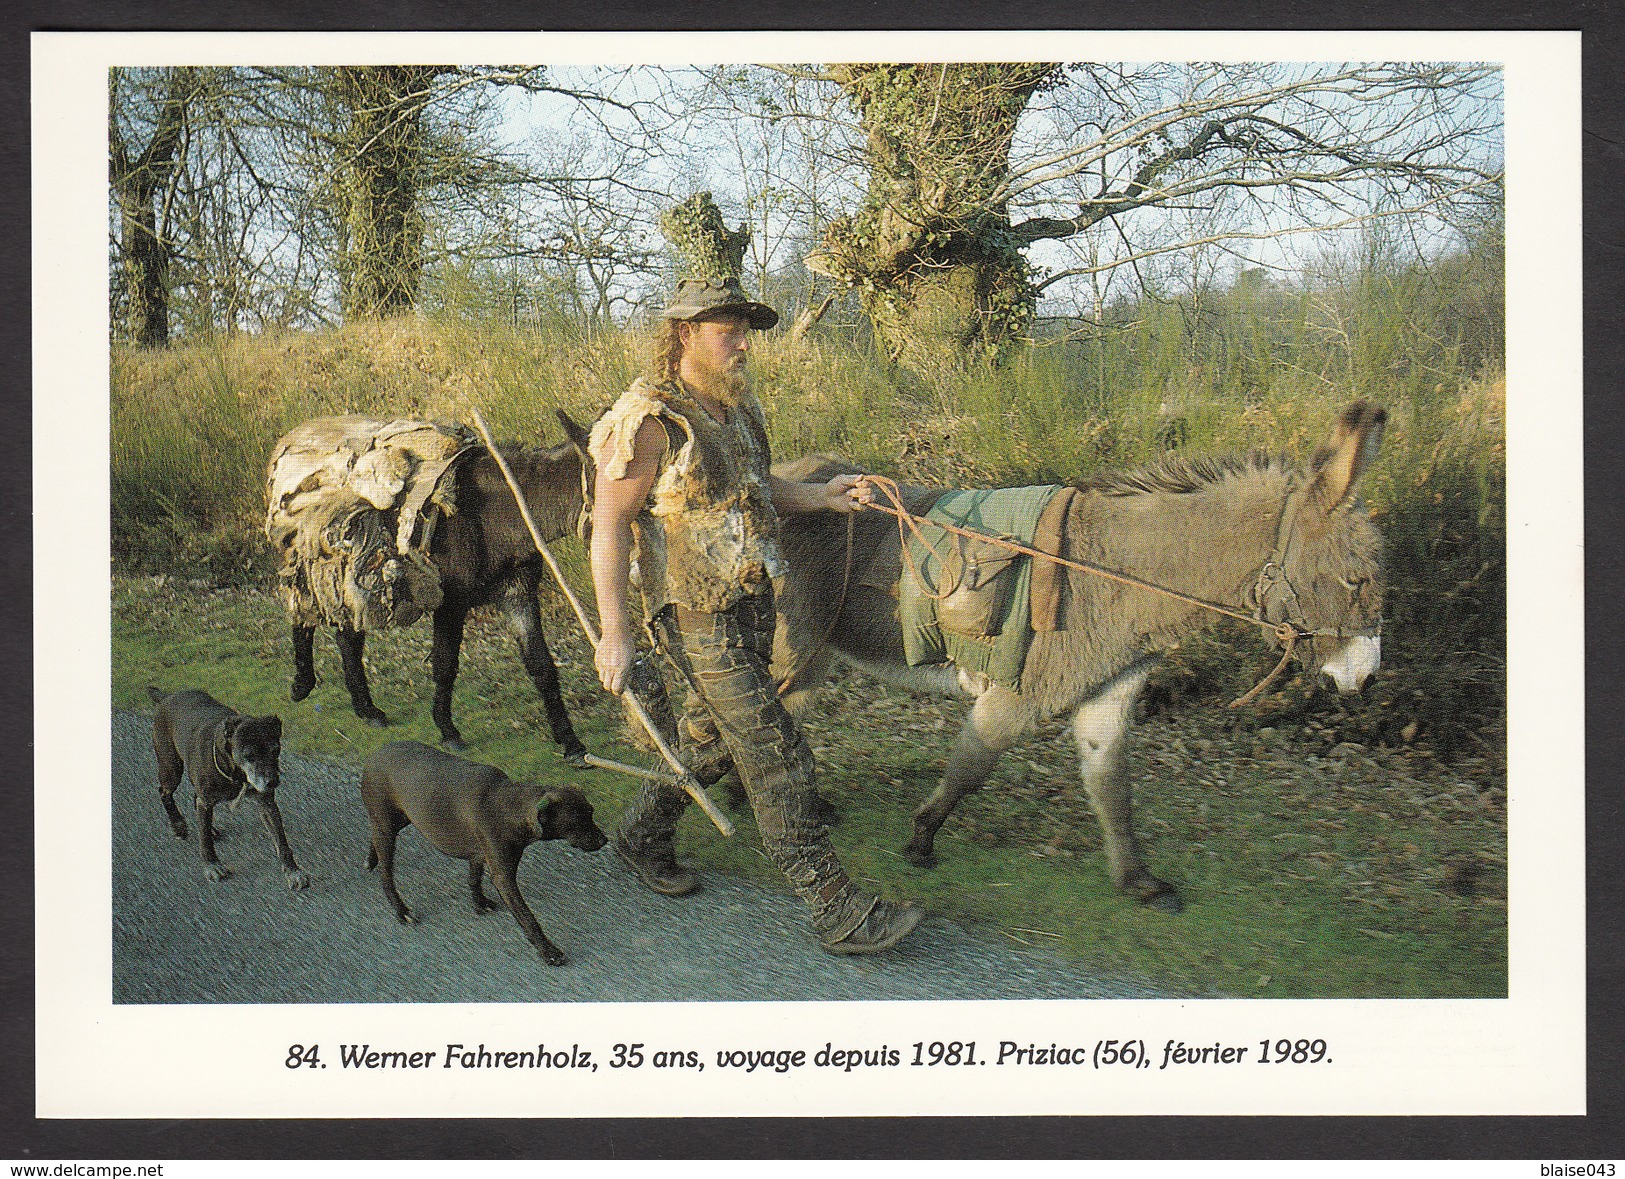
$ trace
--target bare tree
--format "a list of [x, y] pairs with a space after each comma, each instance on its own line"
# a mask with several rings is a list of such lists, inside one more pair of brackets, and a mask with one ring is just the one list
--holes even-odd
[[174, 247], [169, 225], [173, 183], [186, 132], [188, 107], [196, 88], [196, 72], [186, 67], [135, 72], [114, 68], [109, 71], [109, 179], [118, 222], [115, 250], [121, 282], [115, 287], [123, 296], [125, 329], [131, 339], [142, 347], [162, 347], [168, 343], [170, 270]]
[[848, 119], [840, 91], [816, 82], [809, 84], [794, 75], [736, 68], [711, 70], [707, 84], [687, 103], [687, 122], [700, 138], [712, 133], [722, 146], [712, 175], [700, 186], [722, 194], [722, 200], [741, 211], [753, 233], [746, 263], [753, 285], [793, 323], [792, 333], [804, 334], [842, 297], [847, 288], [807, 268], [804, 263], [834, 219], [862, 198], [863, 141]]
[[1133, 289], [1177, 289], [1197, 249], [1205, 271], [1274, 264], [1293, 240], [1312, 241], [1328, 227], [1383, 221], [1438, 227], [1499, 203], [1499, 72], [1477, 65], [1181, 64], [1059, 66], [1042, 63], [941, 63], [611, 70], [486, 66], [229, 68], [114, 73], [110, 88], [112, 257], [120, 321], [134, 338], [157, 339], [157, 319], [180, 331], [319, 323], [407, 307], [486, 287], [513, 319], [540, 302], [595, 320], [631, 314], [675, 263], [655, 232], [659, 213], [676, 194], [712, 190], [729, 220], [752, 228], [747, 279], [804, 328], [841, 293], [898, 362], [925, 374], [943, 373], [1029, 338], [1039, 300], [1086, 318], [1120, 296], [1112, 276], [1130, 276]]
[[[1085, 279], [1105, 268], [1133, 267], [1202, 241], [1239, 244], [1386, 217], [1443, 216], [1474, 201], [1498, 201], [1499, 73], [1490, 66], [1429, 64], [1345, 65], [1168, 64], [1132, 67], [941, 63], [928, 65], [838, 64], [816, 69], [776, 66], [774, 72], [803, 84], [821, 82], [845, 95], [864, 139], [868, 189], [858, 210], [831, 222], [809, 265], [860, 291], [877, 335], [901, 364], [931, 374], [1001, 352], [1026, 334], [1038, 296], [1056, 285]], [[1027, 257], [1032, 246], [1084, 237], [1095, 259], [1040, 274]], [[1198, 214], [1195, 232], [1174, 233], [1173, 211]]]
[[[541, 67], [345, 67], [319, 72], [316, 81], [337, 116], [330, 120], [331, 190], [339, 231], [342, 302], [346, 316], [387, 314], [416, 304], [425, 265], [423, 224], [431, 216], [438, 222], [442, 247], [460, 263], [528, 258], [568, 265], [595, 291], [592, 308], [605, 311], [612, 302], [614, 264], [637, 258], [613, 224], [632, 205], [646, 202], [654, 195], [638, 185], [638, 162], [648, 154], [650, 103], [620, 101], [601, 89], [559, 84]], [[494, 95], [502, 88], [549, 96], [567, 112], [568, 122], [589, 129], [598, 143], [550, 167], [496, 142]]]
[[381, 316], [412, 307], [417, 301], [422, 269], [423, 222], [419, 199], [435, 167], [424, 117], [436, 80], [455, 71], [443, 66], [360, 66], [335, 68], [324, 72], [325, 95], [336, 108], [331, 143], [335, 158], [331, 181], [341, 233], [338, 259], [342, 308], [347, 318]]
[[653, 137], [641, 120], [654, 121], [655, 112], [640, 112], [612, 127], [596, 121], [565, 135], [551, 133], [525, 146], [524, 182], [497, 192], [478, 218], [458, 213], [440, 217], [443, 224], [462, 227], [457, 241], [444, 243], [445, 255], [502, 276], [508, 290], [504, 315], [516, 322], [555, 312], [604, 326], [631, 313], [661, 269], [661, 252], [652, 231], [665, 192], [642, 183]]
[[[154, 297], [167, 296], [166, 317], [175, 331], [212, 331], [328, 323], [340, 317], [381, 315], [418, 305], [426, 271], [497, 266], [514, 282], [528, 266], [580, 284], [581, 304], [599, 312], [626, 301], [625, 271], [648, 266], [649, 247], [636, 230], [638, 209], [652, 209], [655, 193], [638, 187], [658, 111], [604, 94], [617, 78], [587, 74], [582, 86], [553, 81], [541, 68], [494, 66], [382, 66], [374, 67], [220, 67], [114, 76], [110, 98], [114, 290], [123, 320], [146, 323]], [[540, 95], [564, 112], [542, 134], [578, 147], [544, 159], [525, 150], [505, 124], [514, 114], [504, 95]], [[167, 88], [185, 82], [184, 105]], [[643, 236], [653, 229], [651, 213], [643, 217]]]

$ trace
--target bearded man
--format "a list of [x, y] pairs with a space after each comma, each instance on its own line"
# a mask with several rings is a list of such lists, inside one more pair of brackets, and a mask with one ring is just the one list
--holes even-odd
[[[684, 279], [664, 315], [650, 368], [593, 428], [590, 447], [596, 466], [591, 563], [602, 633], [594, 661], [605, 689], [619, 695], [633, 669], [637, 651], [628, 599], [634, 568], [650, 635], [691, 687], [689, 710], [674, 727], [659, 681], [639, 690], [655, 697], [649, 713], [676, 729], [674, 746], [695, 777], [708, 786], [734, 765], [753, 809], [764, 849], [808, 907], [821, 947], [835, 954], [867, 954], [891, 948], [918, 924], [922, 910], [863, 894], [852, 884], [834, 852], [818, 806], [813, 757], [799, 726], [782, 706], [769, 670], [775, 619], [772, 580], [786, 571], [778, 542], [778, 514], [823, 510], [856, 511], [872, 494], [861, 476], [839, 476], [825, 484], [790, 484], [772, 475], [764, 417], [746, 376], [751, 333], [775, 326], [778, 313], [747, 296], [737, 280]], [[677, 787], [649, 782], [624, 816], [611, 844], [644, 884], [661, 895], [682, 896], [699, 888], [698, 878], [674, 859], [674, 829], [689, 800]]]

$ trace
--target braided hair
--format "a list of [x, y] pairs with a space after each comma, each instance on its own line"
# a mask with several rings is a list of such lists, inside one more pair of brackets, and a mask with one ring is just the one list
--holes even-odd
[[656, 384], [667, 384], [677, 379], [684, 346], [679, 324], [683, 321], [661, 318], [653, 336], [645, 377]]

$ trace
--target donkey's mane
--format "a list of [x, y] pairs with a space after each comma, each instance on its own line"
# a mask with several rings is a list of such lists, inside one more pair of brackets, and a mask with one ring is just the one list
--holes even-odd
[[1111, 496], [1126, 496], [1161, 493], [1193, 494], [1233, 477], [1284, 470], [1285, 463], [1278, 457], [1256, 449], [1243, 454], [1187, 458], [1170, 456], [1147, 466], [1133, 470], [1099, 472], [1076, 484], [1079, 490]]
[[[538, 466], [551, 465], [567, 457], [572, 448], [571, 443], [534, 445], [505, 439], [497, 441], [497, 446], [503, 459], [514, 469], [529, 471]], [[489, 447], [482, 445], [479, 449], [489, 454]]]

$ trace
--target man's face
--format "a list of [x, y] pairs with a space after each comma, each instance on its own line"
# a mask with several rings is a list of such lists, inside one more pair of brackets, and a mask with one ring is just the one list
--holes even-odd
[[729, 403], [743, 390], [751, 331], [748, 321], [743, 317], [726, 317], [688, 323], [683, 326], [685, 344], [681, 365], [684, 378], [702, 392]]

